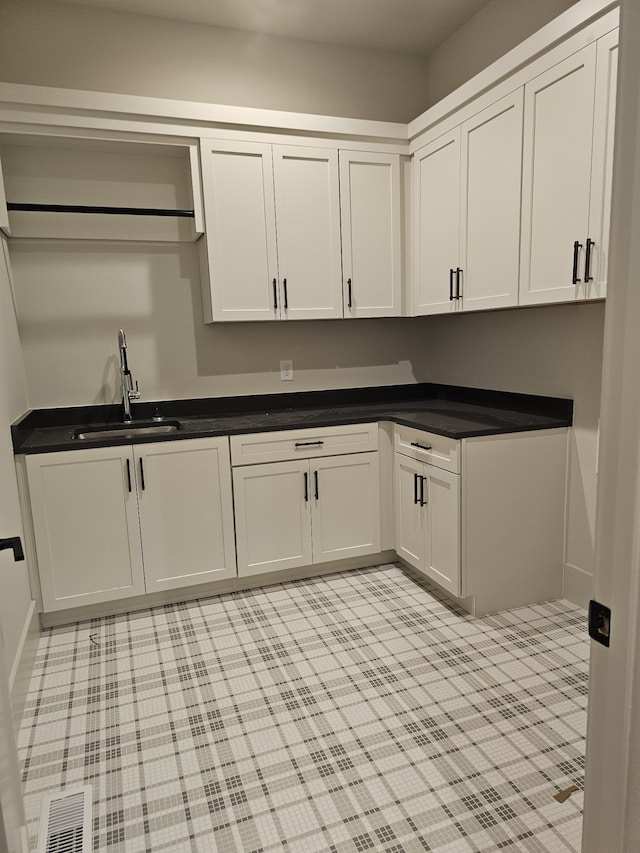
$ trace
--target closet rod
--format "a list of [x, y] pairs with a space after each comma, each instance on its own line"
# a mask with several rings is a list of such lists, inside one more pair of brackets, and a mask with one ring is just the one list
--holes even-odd
[[136, 215], [172, 217], [194, 218], [194, 210], [188, 210], [153, 208], [119, 207], [60, 204], [45, 204], [15, 203], [7, 202], [7, 211], [49, 212], [95, 214]]

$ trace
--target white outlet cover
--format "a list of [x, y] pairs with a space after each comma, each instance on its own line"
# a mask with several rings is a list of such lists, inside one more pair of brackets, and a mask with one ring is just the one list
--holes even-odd
[[280, 366], [281, 380], [293, 380], [293, 360], [280, 360]]

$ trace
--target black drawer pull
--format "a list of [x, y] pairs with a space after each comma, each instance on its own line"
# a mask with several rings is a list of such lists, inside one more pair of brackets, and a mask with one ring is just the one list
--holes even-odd
[[454, 300], [453, 287], [453, 283], [455, 272], [456, 271], [452, 268], [450, 269], [449, 290], [449, 297], [450, 301]]
[[586, 284], [587, 283], [594, 280], [591, 274], [591, 268], [592, 250], [595, 245], [595, 241], [594, 241], [589, 238], [586, 241], [585, 266], [584, 280]]
[[284, 308], [288, 310], [288, 300], [287, 279], [285, 278], [283, 279], [284, 301]]
[[324, 440], [315, 440], [317, 441], [297, 442], [295, 443], [294, 447], [315, 446], [321, 446], [324, 444]]
[[418, 499], [418, 474], [414, 472], [414, 504], [418, 504], [419, 500]]
[[411, 446], [426, 451], [430, 451], [432, 450], [432, 446], [427, 446], [419, 444], [421, 443], [415, 442], [411, 442]]
[[315, 500], [317, 501], [319, 498], [319, 493], [318, 474], [318, 470], [314, 471], [315, 493]]
[[456, 268], [456, 294], [455, 299], [462, 299], [461, 286], [461, 280], [462, 268]]
[[577, 285], [581, 280], [578, 276], [578, 265], [579, 251], [582, 247], [582, 244], [578, 241], [574, 241], [573, 257], [573, 261], [572, 284]]
[[424, 476], [420, 476], [420, 507], [424, 506], [428, 503], [425, 499], [424, 484], [427, 478]]
[[141, 486], [142, 490], [146, 490], [145, 479], [143, 464], [143, 460], [144, 459], [140, 458], [140, 468], [141, 482]]
[[352, 279], [348, 278], [347, 282], [348, 290], [348, 308], [351, 309], [352, 307]]
[[308, 472], [304, 472], [304, 498], [305, 502], [309, 502], [309, 490], [308, 486], [309, 486], [308, 480], [309, 476]]
[[130, 464], [130, 460], [126, 458], [127, 479], [128, 485], [128, 490], [130, 494], [132, 492], [131, 471]]
[[275, 277], [273, 280], [273, 298], [274, 300], [273, 305], [274, 311], [277, 311], [278, 306], [277, 297], [277, 281]]

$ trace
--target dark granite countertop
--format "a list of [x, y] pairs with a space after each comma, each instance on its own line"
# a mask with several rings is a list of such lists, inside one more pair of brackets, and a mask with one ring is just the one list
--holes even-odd
[[573, 401], [565, 399], [424, 383], [419, 384], [298, 393], [148, 402], [135, 404], [133, 413], [135, 422], [150, 420], [157, 411], [167, 420], [179, 420], [181, 429], [171, 434], [144, 436], [124, 431], [115, 438], [76, 439], [72, 435], [83, 427], [122, 423], [122, 408], [117, 405], [32, 410], [12, 426], [14, 454], [26, 454], [203, 437], [375, 421], [390, 421], [457, 439], [568, 426], [572, 424]]

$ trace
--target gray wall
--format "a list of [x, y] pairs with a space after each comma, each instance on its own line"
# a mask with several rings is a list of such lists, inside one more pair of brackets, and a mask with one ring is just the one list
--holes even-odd
[[429, 108], [465, 82], [574, 4], [575, 0], [492, 0], [428, 57], [426, 102]]
[[0, 0], [0, 81], [169, 98], [261, 108], [403, 122], [409, 121], [426, 108], [426, 61], [425, 57], [329, 46], [112, 11], [57, 3], [53, 0]]

